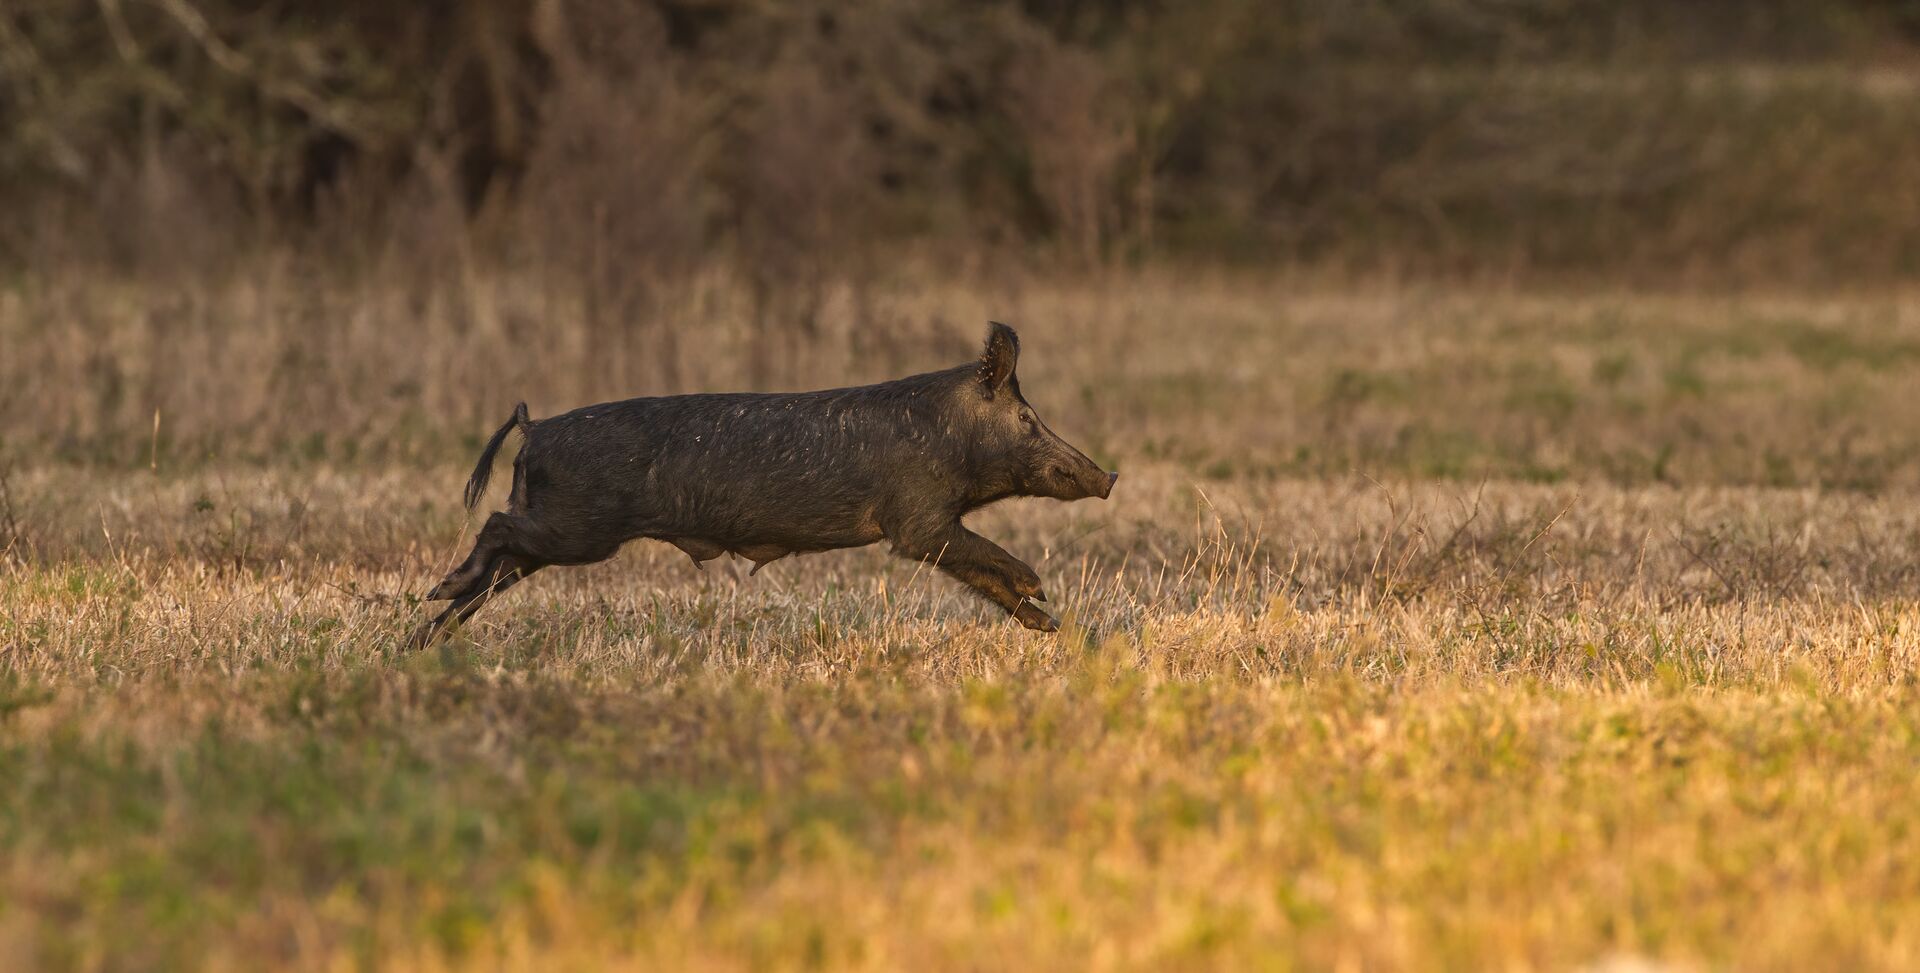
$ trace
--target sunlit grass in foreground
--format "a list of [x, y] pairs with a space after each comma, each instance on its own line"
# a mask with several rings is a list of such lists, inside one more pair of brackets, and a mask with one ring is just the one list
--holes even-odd
[[0, 568], [0, 959], [7, 968], [935, 968], [1567, 968], [1627, 955], [1700, 966], [1902, 968], [1920, 961], [1920, 612], [1897, 591], [1920, 519], [1904, 502], [1794, 491], [1290, 481], [1205, 484], [1149, 463], [1108, 506], [1025, 504], [989, 512], [993, 534], [1034, 558], [1070, 625], [1058, 638], [1024, 633], [940, 579], [871, 551], [804, 559], [754, 577], [719, 563], [700, 573], [669, 547], [639, 546], [604, 568], [541, 575], [448, 646], [410, 656], [399, 648], [421, 589], [459, 538], [453, 504], [424, 502], [460, 475], [230, 472], [183, 478], [39, 471], [13, 483], [35, 506], [35, 558]]

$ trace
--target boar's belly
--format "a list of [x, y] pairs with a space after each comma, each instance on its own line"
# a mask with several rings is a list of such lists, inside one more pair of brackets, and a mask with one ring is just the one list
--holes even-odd
[[663, 539], [677, 547], [689, 556], [696, 565], [725, 553], [725, 548], [719, 544], [697, 538], [669, 537]]

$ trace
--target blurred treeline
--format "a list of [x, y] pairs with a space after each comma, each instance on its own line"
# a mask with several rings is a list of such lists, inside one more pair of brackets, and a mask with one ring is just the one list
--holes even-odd
[[1022, 254], [1080, 266], [1155, 258], [1232, 262], [1299, 261], [1360, 269], [1836, 281], [1897, 278], [1920, 268], [1920, 4], [1906, 0], [1068, 0], [849, 0], [833, 4], [760, 0], [5, 0], [0, 9], [0, 259], [14, 269], [77, 266], [160, 272], [221, 267], [266, 245], [351, 263], [450, 254], [665, 274], [717, 255], [776, 279], [912, 247], [938, 254]]

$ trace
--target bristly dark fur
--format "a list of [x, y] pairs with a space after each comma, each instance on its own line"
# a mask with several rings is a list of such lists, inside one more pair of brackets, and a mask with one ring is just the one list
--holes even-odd
[[487, 443], [464, 494], [470, 510], [485, 492], [495, 454], [515, 427], [524, 433], [507, 510], [489, 516], [469, 556], [427, 596], [453, 603], [415, 634], [422, 645], [473, 613], [492, 596], [545, 566], [586, 564], [605, 559], [630, 539], [651, 538], [673, 543], [698, 563], [729, 552], [763, 565], [788, 555], [887, 542], [901, 556], [931, 561], [1032, 629], [1053, 630], [1055, 620], [1026, 599], [1046, 600], [1034, 570], [960, 523], [965, 514], [1001, 499], [1031, 495], [1067, 500], [1108, 496], [1115, 478], [1045, 427], [1021, 394], [1015, 373], [1020, 346], [1013, 328], [994, 322], [980, 362], [874, 385], [803, 393], [734, 393], [641, 398], [595, 405], [538, 421], [529, 421], [524, 402]]

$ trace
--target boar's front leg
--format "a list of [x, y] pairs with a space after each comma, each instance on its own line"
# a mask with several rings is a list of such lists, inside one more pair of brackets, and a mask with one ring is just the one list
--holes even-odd
[[990, 541], [953, 521], [939, 529], [914, 533], [894, 540], [894, 550], [902, 556], [932, 562], [939, 568], [1001, 607], [1028, 629], [1050, 632], [1058, 630], [1057, 622], [1047, 613], [1025, 599], [1029, 597], [1046, 600], [1039, 579], [1033, 569]]

